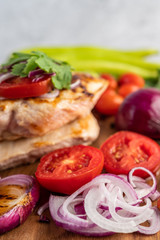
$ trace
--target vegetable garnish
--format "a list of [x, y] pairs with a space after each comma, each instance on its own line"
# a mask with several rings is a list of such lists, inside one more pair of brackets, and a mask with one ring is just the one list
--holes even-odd
[[14, 175], [6, 177], [7, 178], [0, 179], [0, 234], [4, 233], [14, 228], [23, 223], [34, 208], [39, 198], [39, 185], [34, 177], [33, 177], [26, 175], [20, 174], [18, 175]]
[[[115, 233], [127, 233], [138, 232], [149, 235], [157, 233], [160, 229], [160, 211], [158, 211], [157, 207], [152, 207], [152, 203], [151, 199], [155, 196], [156, 189], [155, 182], [155, 178], [151, 172], [150, 175], [154, 183], [151, 188], [142, 178], [134, 176], [131, 173], [128, 177], [130, 182], [129, 183], [126, 176], [119, 176], [111, 174], [103, 174], [98, 176], [88, 183], [83, 186], [71, 195], [68, 197], [50, 195], [49, 206], [50, 214], [57, 225], [62, 227], [67, 230], [83, 235], [90, 236], [106, 236]], [[145, 174], [150, 172], [144, 168], [136, 168], [132, 171], [142, 170]], [[136, 182], [144, 184], [145, 183], [146, 187], [140, 188], [136, 186]], [[151, 224], [147, 226], [140, 225], [147, 221]], [[144, 197], [140, 197], [141, 194]]]
[[5, 81], [0, 84], [0, 96], [5, 98], [12, 99], [24, 98], [35, 97], [42, 97], [48, 93], [49, 94], [51, 98], [54, 94], [55, 96], [55, 90], [60, 91], [57, 89], [52, 90], [53, 86], [51, 82], [51, 81], [50, 77], [43, 77], [41, 80], [35, 81], [33, 83], [32, 79], [27, 78], [15, 77], [14, 78], [5, 80]]
[[0, 77], [0, 81], [8, 73], [12, 74], [9, 76], [12, 77], [17, 76], [22, 78], [26, 77], [31, 78], [33, 82], [41, 79], [45, 76], [50, 77], [54, 87], [58, 89], [69, 89], [70, 87], [72, 76], [71, 71], [71, 67], [68, 63], [53, 59], [49, 57], [44, 53], [39, 51], [33, 51], [30, 53], [23, 53], [17, 52], [13, 53], [9, 60], [4, 64], [1, 66], [0, 73], [3, 73]]
[[101, 173], [103, 166], [104, 162], [104, 158], [102, 152], [98, 149], [90, 146], [76, 145], [76, 146], [60, 149], [54, 151], [42, 157], [35, 174], [37, 179], [42, 186], [47, 189], [53, 192], [57, 192], [67, 194], [71, 194], [80, 187], [91, 180], [96, 176]]
[[[158, 144], [153, 140], [147, 137], [133, 132], [125, 131], [119, 131], [111, 136], [102, 144], [101, 149], [104, 155], [104, 167], [106, 170], [108, 172], [116, 174], [128, 174], [131, 169], [135, 167], [144, 167], [150, 170], [151, 172], [156, 173], [160, 165], [160, 148]], [[135, 174], [141, 177], [147, 177], [149, 176], [145, 173], [147, 172], [136, 171], [136, 173]]]
[[126, 97], [119, 109], [116, 118], [116, 125], [117, 129], [122, 130], [127, 130], [137, 132], [143, 134], [147, 136], [155, 139], [159, 139], [160, 137], [160, 91], [156, 89], [152, 88], [147, 88], [149, 89], [142, 89], [135, 92]]
[[130, 51], [116, 50], [98, 47], [92, 46], [78, 46], [72, 47], [36, 47], [24, 50], [25, 52], [29, 52], [32, 50], [39, 50], [45, 52], [48, 56], [63, 60], [68, 62], [78, 71], [88, 71], [100, 73], [104, 72], [111, 73], [119, 76], [120, 75], [127, 72], [132, 72], [137, 74], [145, 78], [145, 79], [149, 79], [148, 84], [155, 83], [158, 76], [158, 70], [160, 67], [160, 63], [153, 63], [146, 61], [145, 57], [158, 53], [159, 52], [151, 49], [147, 49], [135, 51]]

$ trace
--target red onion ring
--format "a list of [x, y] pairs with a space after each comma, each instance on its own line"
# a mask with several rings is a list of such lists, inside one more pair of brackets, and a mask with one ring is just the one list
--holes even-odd
[[147, 169], [142, 167], [137, 167], [133, 169], [129, 172], [128, 176], [128, 180], [135, 189], [136, 187], [136, 180], [134, 183], [133, 177], [133, 173], [137, 170], [141, 170], [147, 173], [148, 173], [148, 174], [151, 178], [153, 181], [152, 187], [147, 188], [139, 190], [140, 191], [137, 191], [138, 196], [143, 199], [144, 198], [152, 196], [156, 191], [157, 185], [155, 176]]
[[[70, 196], [68, 197], [60, 209], [60, 211], [61, 215], [65, 217], [65, 220], [72, 221], [79, 225], [83, 227], [91, 227], [89, 226], [93, 224], [87, 219], [79, 219], [79, 218], [68, 211], [68, 207], [71, 201], [72, 203], [73, 199], [86, 189], [92, 186], [92, 187], [98, 184], [103, 183], [109, 183], [114, 180], [118, 186], [122, 187], [122, 188], [124, 192], [128, 198], [128, 200], [135, 201], [138, 199], [138, 198], [132, 187], [128, 182], [121, 178], [117, 176], [115, 177], [114, 175], [110, 174], [102, 174], [97, 177], [90, 182], [83, 186]], [[119, 181], [120, 180], [122, 181]]]
[[14, 75], [13, 75], [9, 72], [7, 73], [1, 74], [0, 77], [0, 83], [1, 83], [6, 80], [14, 77]]
[[109, 231], [109, 232], [99, 228], [100, 227], [94, 226], [91, 228], [84, 228], [80, 226], [78, 227], [74, 225], [76, 224], [63, 220], [62, 219], [58, 213], [57, 209], [61, 208], [60, 207], [64, 202], [67, 198], [67, 197], [58, 196], [50, 195], [49, 203], [49, 207], [52, 218], [55, 222], [57, 226], [62, 227], [67, 230], [79, 234], [86, 236], [91, 236], [95, 237], [106, 236], [112, 235], [113, 233]]
[[38, 209], [37, 213], [40, 217], [44, 211], [49, 207], [49, 202], [47, 202], [44, 204]]
[[[108, 205], [109, 207], [109, 211], [111, 214], [111, 215], [115, 221], [123, 223], [129, 223], [131, 218], [130, 217], [120, 216], [115, 210], [117, 206], [117, 201], [118, 193], [116, 188], [115, 188], [110, 196]], [[140, 213], [137, 215], [133, 216], [133, 218], [132, 218], [135, 224], [137, 225], [148, 220], [148, 217], [152, 215], [153, 213], [152, 209], [149, 208], [152, 205], [150, 204], [147, 205], [145, 207], [145, 211], [140, 208], [136, 207], [136, 211], [135, 208], [135, 206], [132, 206], [132, 212], [130, 208], [128, 208], [129, 211], [136, 214], [136, 213]], [[147, 206], [149, 205], [149, 207]], [[124, 211], [124, 208], [123, 209]]]
[[[138, 205], [143, 201], [137, 201], [136, 204], [131, 202], [129, 204], [125, 201], [124, 197], [119, 198], [119, 196], [123, 195], [123, 191], [122, 193], [120, 189], [118, 189], [117, 196], [114, 196], [115, 194], [116, 187], [114, 187], [110, 193], [114, 192], [113, 193], [113, 195], [109, 195], [108, 197], [109, 197], [108, 205], [107, 203], [108, 208], [110, 211], [111, 213], [111, 209], [109, 208], [112, 208], [112, 211], [118, 212], [114, 210], [119, 209], [119, 210], [122, 209], [128, 211], [132, 213], [132, 212], [137, 213], [142, 213], [146, 210], [152, 206], [151, 200], [147, 198], [146, 201], [146, 205], [140, 206]], [[105, 194], [107, 190], [107, 189], [104, 185], [103, 187], [102, 190]], [[113, 202], [115, 205], [115, 199], [116, 201], [116, 206], [113, 206]], [[124, 221], [122, 220], [126, 221], [126, 219], [121, 220]], [[121, 195], [118, 194], [121, 193]]]
[[71, 83], [70, 87], [71, 89], [75, 89], [76, 88], [80, 85], [81, 81], [80, 79], [77, 79], [75, 82]]
[[160, 229], [160, 217], [159, 210], [155, 207], [153, 207], [154, 213], [150, 219], [148, 219], [148, 221], [150, 224], [150, 226], [148, 227], [143, 226], [139, 225], [138, 227], [139, 231], [138, 229], [139, 232], [144, 234], [147, 235], [156, 234]]
[[85, 208], [87, 215], [91, 220], [93, 222], [99, 227], [108, 231], [110, 230], [110, 231], [122, 233], [128, 233], [137, 231], [138, 229], [133, 221], [128, 222], [126, 226], [123, 222], [116, 222], [110, 219], [107, 219], [100, 214], [97, 209], [97, 207], [100, 201], [102, 201], [103, 195], [104, 195], [100, 189], [95, 187], [88, 192], [88, 193], [85, 199]]
[[54, 76], [57, 74], [55, 73], [45, 73], [44, 71], [44, 73], [36, 75], [35, 76], [32, 80], [32, 82], [37, 82], [41, 80], [42, 79], [44, 79], [44, 77], [49, 77]]
[[35, 77], [36, 75], [40, 75], [45, 73], [44, 70], [40, 69], [35, 69], [37, 70], [30, 71], [28, 75], [29, 78]]
[[55, 89], [51, 92], [47, 93], [40, 96], [39, 97], [39, 98], [46, 99], [52, 99], [52, 100], [59, 96], [60, 92], [58, 89]]
[[[149, 197], [153, 195], [149, 194], [155, 192], [155, 181], [151, 188], [147, 187], [145, 193], [141, 198], [137, 195], [136, 190], [127, 180], [119, 176], [111, 174], [102, 174], [83, 186], [74, 193], [68, 197], [50, 196], [49, 203], [49, 209], [52, 217], [56, 224], [70, 231], [78, 233], [82, 235], [91, 236], [103, 236], [119, 232], [120, 233], [140, 232], [144, 234], [154, 234], [160, 230], [160, 212], [154, 207], [152, 207], [152, 203]], [[128, 178], [135, 183], [135, 179], [140, 182], [141, 178], [133, 177], [134, 168]], [[149, 227], [144, 227], [139, 224], [149, 220], [150, 225]], [[147, 171], [150, 176], [153, 176], [148, 170], [140, 168], [143, 171]], [[75, 209], [79, 203], [79, 210]], [[142, 178], [142, 183], [144, 184], [144, 180]], [[139, 203], [145, 203], [142, 205]]]
[[1, 179], [0, 180], [0, 190], [1, 194], [5, 200], [5, 202], [6, 209], [3, 208], [3, 200], [1, 204], [2, 208], [0, 205], [0, 234], [1, 234], [14, 228], [23, 223], [32, 211], [36, 204], [39, 198], [39, 186], [35, 178], [32, 177], [27, 175], [20, 174], [18, 175], [14, 175]]

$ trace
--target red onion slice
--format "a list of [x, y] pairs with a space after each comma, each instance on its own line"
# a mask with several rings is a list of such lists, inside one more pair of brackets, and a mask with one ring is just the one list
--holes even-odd
[[60, 216], [62, 215], [59, 212], [59, 210], [62, 205], [67, 198], [68, 197], [64, 197], [58, 196], [50, 195], [49, 202], [49, 207], [50, 213], [52, 217], [55, 221], [57, 225], [62, 227], [66, 229], [66, 230], [71, 228], [75, 229], [74, 228], [79, 229], [82, 227], [80, 226], [76, 227], [78, 226], [73, 222], [70, 222], [66, 219]]
[[[123, 193], [120, 188], [117, 189], [114, 185], [114, 187], [109, 193], [109, 194], [107, 193], [109, 199], [107, 205], [110, 212], [111, 214], [111, 210], [110, 208], [116, 212], [121, 209], [125, 210], [132, 213], [133, 212], [135, 213], [133, 214], [138, 214], [142, 213], [146, 210], [152, 206], [152, 204], [151, 200], [147, 198], [146, 201], [145, 199], [146, 204], [142, 206], [139, 206], [139, 203], [142, 203], [142, 200], [136, 201], [136, 203], [131, 202], [129, 203], [125, 201], [124, 197], [119, 198], [119, 193], [123, 194]], [[106, 194], [107, 189], [106, 187], [101, 185], [101, 190]], [[117, 192], [117, 195], [114, 194]], [[126, 221], [125, 218], [124, 221]], [[116, 199], [116, 203], [115, 201]]]
[[15, 76], [13, 75], [9, 72], [7, 73], [3, 73], [5, 74], [0, 75], [0, 83], [1, 83], [6, 80], [11, 78]]
[[52, 99], [52, 100], [59, 96], [60, 91], [57, 89], [55, 89], [51, 92], [47, 93], [40, 96], [39, 97], [39, 98], [46, 99]]
[[[104, 236], [113, 233], [129, 233], [138, 231], [145, 234], [154, 234], [160, 230], [160, 211], [152, 207], [152, 201], [149, 199], [150, 193], [154, 189], [153, 185], [148, 192], [148, 184], [147, 187], [148, 196], [143, 197], [139, 199], [136, 192], [136, 185], [134, 189], [130, 183], [122, 177], [111, 174], [102, 174], [83, 186], [69, 197], [50, 196], [49, 205], [49, 209], [52, 217], [56, 224], [70, 231], [89, 236]], [[139, 178], [132, 176], [133, 171], [130, 176], [134, 182], [140, 182], [142, 178]], [[150, 227], [146, 227], [139, 225], [146, 221], [150, 221]], [[142, 172], [147, 170], [141, 168]], [[141, 183], [145, 183], [143, 179]], [[158, 223], [158, 227], [154, 225]], [[76, 208], [79, 203], [78, 209]], [[143, 205], [139, 204], [143, 202]]]
[[60, 211], [61, 215], [65, 217], [65, 219], [69, 221], [73, 221], [78, 225], [85, 227], [88, 227], [93, 224], [87, 219], [79, 219], [76, 215], [71, 213], [68, 209], [69, 204], [73, 201], [73, 199], [81, 193], [88, 188], [89, 188], [101, 183], [110, 183], [113, 181], [119, 186], [123, 189], [123, 191], [126, 195], [127, 199], [131, 201], [137, 201], [137, 196], [131, 185], [126, 181], [118, 176], [115, 176], [111, 174], [102, 174], [97, 177], [90, 182], [86, 184], [83, 186], [70, 196], [68, 197], [60, 209]]
[[38, 209], [37, 213], [40, 217], [44, 211], [49, 207], [49, 202], [47, 202], [44, 204]]
[[71, 83], [70, 87], [71, 89], [75, 89], [76, 88], [80, 85], [81, 81], [82, 80], [78, 79], [77, 80], [72, 83]]
[[40, 75], [46, 73], [41, 69], [35, 69], [37, 70], [30, 71], [28, 75], [29, 78], [35, 77], [36, 75]]
[[140, 198], [144, 198], [152, 196], [156, 191], [157, 185], [155, 176], [147, 169], [142, 167], [137, 167], [133, 169], [129, 172], [128, 176], [128, 180], [135, 189], [136, 187], [136, 181], [134, 181], [135, 177], [133, 180], [133, 173], [137, 170], [141, 170], [147, 173], [148, 173], [148, 174], [151, 178], [153, 181], [153, 183], [151, 187], [149, 188], [142, 189], [137, 191], [138, 197]]
[[160, 231], [160, 215], [159, 210], [155, 207], [153, 207], [154, 213], [150, 219], [148, 219], [148, 221], [150, 224], [150, 226], [148, 227], [143, 226], [139, 225], [138, 228], [140, 230], [137, 230], [141, 233], [148, 235], [155, 234], [159, 231]]
[[[145, 182], [135, 181], [134, 182], [135, 186], [136, 184], [136, 188], [135, 190], [138, 196], [141, 197], [143, 192], [144, 195], [145, 194], [147, 194], [149, 189], [152, 187]], [[160, 192], [156, 190], [154, 193], [149, 196], [149, 198], [153, 201], [158, 200], [156, 199], [160, 198]]]
[[[79, 189], [67, 198], [64, 202], [60, 210], [62, 215], [63, 216], [64, 216], [66, 220], [71, 221], [72, 221], [78, 225], [82, 226], [83, 227], [89, 227], [90, 224], [88, 220], [84, 219], [80, 219], [75, 215], [70, 212], [69, 213], [68, 207], [69, 205], [76, 197], [77, 196], [81, 193], [86, 189], [101, 182], [104, 181], [104, 177], [103, 180], [101, 176], [100, 175], [98, 179], [96, 178], [92, 181], [86, 184]], [[110, 182], [110, 180], [106, 179], [105, 178], [106, 182]]]
[[140, 209], [138, 213], [134, 210], [135, 206], [132, 206], [132, 214], [134, 211], [135, 216], [131, 217], [123, 217], [118, 214], [115, 210], [117, 206], [116, 201], [117, 203], [118, 192], [116, 188], [111, 192], [110, 196], [109, 201], [108, 207], [109, 205], [109, 211], [111, 215], [115, 221], [123, 223], [127, 223], [127, 225], [132, 221], [137, 225], [144, 222], [148, 220], [149, 217], [153, 214], [153, 210], [151, 209], [146, 205], [145, 207], [145, 211], [139, 208]]
[[68, 197], [64, 197], [58, 196], [50, 195], [49, 201], [49, 205], [50, 213], [57, 226], [63, 227], [65, 229], [69, 231], [71, 231], [78, 234], [86, 236], [91, 236], [95, 237], [106, 236], [113, 234], [112, 232], [108, 231], [106, 231], [96, 226], [95, 226], [91, 228], [84, 228], [80, 226], [76, 227], [78, 226], [73, 222], [73, 223], [63, 220], [58, 213], [57, 209], [61, 208], [60, 207], [64, 202], [67, 198]]
[[97, 225], [103, 229], [110, 231], [122, 233], [129, 233], [134, 232], [138, 230], [135, 223], [133, 222], [132, 221], [127, 223], [126, 225], [122, 222], [115, 222], [115, 221], [111, 219], [107, 219], [100, 214], [97, 210], [97, 206], [98, 206], [100, 201], [102, 200], [103, 196], [102, 192], [98, 189], [100, 188], [93, 187], [88, 193], [85, 199], [85, 209], [86, 213], [91, 220]]
[[[45, 78], [43, 77], [51, 77], [57, 75], [54, 73], [41, 73], [43, 74], [39, 74], [35, 75], [33, 79], [32, 78], [32, 82], [37, 82], [43, 79]], [[36, 71], [36, 70], [35, 69], [35, 71]]]
[[0, 180], [0, 193], [1, 197], [0, 212], [0, 234], [1, 234], [12, 229], [16, 227], [25, 221], [28, 216], [32, 211], [36, 204], [39, 198], [39, 186], [35, 178], [32, 177], [27, 175], [20, 174], [18, 175], [14, 175], [1, 179]]

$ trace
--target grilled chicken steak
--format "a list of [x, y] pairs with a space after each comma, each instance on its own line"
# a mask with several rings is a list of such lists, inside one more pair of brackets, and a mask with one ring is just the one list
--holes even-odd
[[19, 165], [33, 162], [45, 154], [59, 148], [68, 147], [74, 145], [83, 144], [88, 145], [94, 141], [98, 137], [99, 131], [99, 127], [96, 120], [91, 113], [88, 116], [78, 119], [66, 125], [47, 134], [43, 136], [36, 137], [24, 139], [21, 139], [13, 141], [5, 141], [1, 142], [0, 147], [0, 170], [2, 170], [13, 167]]
[[80, 84], [77, 88], [73, 89], [65, 90], [61, 90], [59, 94], [56, 98], [33, 98], [10, 100], [6, 99], [0, 100], [0, 140], [13, 140], [18, 139], [23, 137], [27, 138], [31, 137], [42, 136], [50, 132], [63, 126], [69, 122], [81, 117], [88, 115], [103, 92], [107, 86], [106, 80], [94, 78], [88, 75], [82, 74], [73, 74], [73, 81], [80, 79]]

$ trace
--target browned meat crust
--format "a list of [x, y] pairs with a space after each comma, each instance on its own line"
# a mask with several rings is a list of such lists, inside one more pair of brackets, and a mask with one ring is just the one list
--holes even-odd
[[52, 151], [56, 149], [70, 146], [79, 144], [83, 144], [87, 145], [92, 143], [98, 136], [99, 132], [99, 127], [95, 118], [91, 114], [86, 117], [81, 118], [70, 123], [45, 135], [41, 137], [37, 137], [17, 140], [13, 141], [5, 141], [1, 142], [0, 147], [0, 170], [2, 170], [16, 166], [22, 164], [31, 163], [33, 162], [45, 154]]

